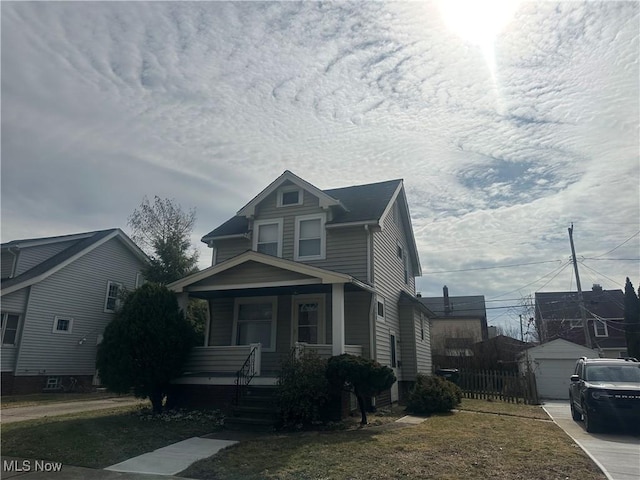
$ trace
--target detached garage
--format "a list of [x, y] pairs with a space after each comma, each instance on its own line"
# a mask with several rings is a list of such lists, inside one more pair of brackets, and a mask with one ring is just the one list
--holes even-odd
[[539, 398], [554, 399], [568, 399], [568, 393], [570, 378], [574, 371], [576, 362], [580, 357], [599, 358], [598, 351], [561, 339], [557, 339], [526, 350], [519, 355], [519, 363], [520, 371], [524, 373], [527, 369], [527, 362], [535, 375]]

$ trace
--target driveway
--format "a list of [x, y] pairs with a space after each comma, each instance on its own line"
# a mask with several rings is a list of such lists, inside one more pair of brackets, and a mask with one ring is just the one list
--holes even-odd
[[564, 430], [595, 462], [611, 480], [640, 480], [640, 433], [621, 433], [617, 432], [596, 434], [590, 434], [585, 431], [583, 423], [572, 420], [568, 399], [564, 401], [546, 401], [543, 407], [556, 424]]
[[51, 403], [33, 406], [10, 408], [2, 408], [0, 415], [1, 423], [5, 424], [34, 419], [80, 412], [98, 410], [144, 403], [146, 401], [130, 397], [114, 397], [103, 399], [82, 401]]

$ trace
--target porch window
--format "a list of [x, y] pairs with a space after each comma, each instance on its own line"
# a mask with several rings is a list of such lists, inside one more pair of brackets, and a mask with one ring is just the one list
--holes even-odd
[[282, 255], [282, 219], [277, 220], [259, 221], [254, 222], [254, 235], [253, 239], [255, 251], [269, 255], [281, 257]]
[[15, 343], [17, 332], [19, 320], [19, 315], [15, 314], [7, 313], [2, 313], [1, 320], [2, 342], [3, 345], [14, 345]]
[[304, 260], [325, 259], [325, 215], [309, 215], [307, 216], [296, 217], [294, 260]]
[[255, 297], [257, 298], [236, 299], [235, 315], [234, 340], [234, 345], [248, 345], [254, 343], [261, 343], [264, 351], [275, 351], [275, 325], [277, 302], [275, 297]]

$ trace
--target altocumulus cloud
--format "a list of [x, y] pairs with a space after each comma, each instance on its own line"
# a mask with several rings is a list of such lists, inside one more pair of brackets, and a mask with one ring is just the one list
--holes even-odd
[[[454, 294], [483, 294], [490, 298], [512, 290], [521, 296], [541, 288], [565, 290], [571, 286], [568, 270], [546, 285], [557, 264], [436, 274], [432, 272], [551, 260], [566, 261], [569, 254], [566, 227], [574, 221], [579, 255], [589, 258], [609, 251], [640, 230], [638, 107], [638, 2], [524, 2], [494, 42], [495, 70], [488, 68], [482, 50], [455, 35], [444, 24], [436, 3], [188, 2], [2, 3], [2, 240], [127, 225], [125, 220], [144, 195], [173, 197], [186, 208], [197, 207], [199, 220], [193, 241], [223, 221], [287, 168], [323, 189], [404, 177], [425, 276], [417, 282], [424, 295], [437, 295], [445, 282]], [[620, 288], [628, 274], [640, 281], [637, 261], [585, 262], [585, 284], [592, 280], [609, 288]], [[618, 258], [637, 258], [640, 246], [637, 236], [614, 252]], [[202, 266], [210, 260], [203, 248]]]

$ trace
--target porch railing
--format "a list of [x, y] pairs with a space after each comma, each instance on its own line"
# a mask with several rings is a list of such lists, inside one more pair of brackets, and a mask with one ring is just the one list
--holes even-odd
[[261, 344], [250, 344], [251, 350], [243, 365], [236, 373], [236, 387], [235, 404], [238, 405], [247, 388], [251, 381], [255, 376], [260, 374], [261, 350]]

